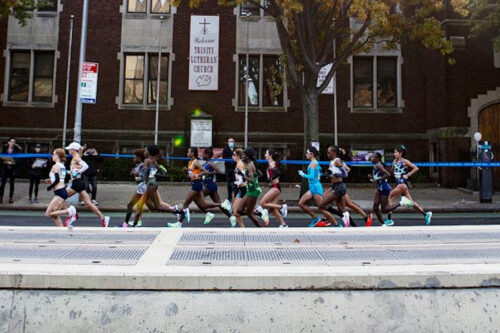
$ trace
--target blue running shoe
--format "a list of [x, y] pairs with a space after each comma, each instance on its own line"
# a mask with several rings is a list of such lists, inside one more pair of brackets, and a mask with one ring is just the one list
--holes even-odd
[[425, 218], [425, 224], [428, 225], [431, 223], [432, 213], [431, 211], [430, 211], [426, 213]]
[[318, 222], [320, 221], [320, 217], [315, 217], [317, 218], [313, 218], [310, 223], [309, 226], [310, 227], [315, 227]]

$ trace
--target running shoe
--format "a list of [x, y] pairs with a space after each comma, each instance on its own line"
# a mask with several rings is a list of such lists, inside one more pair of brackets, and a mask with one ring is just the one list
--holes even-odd
[[320, 222], [320, 217], [315, 217], [317, 218], [313, 218], [308, 226], [311, 227], [315, 227], [318, 222]]
[[94, 199], [90, 201], [95, 205], [97, 206], [100, 204], [95, 200]]
[[428, 225], [431, 223], [432, 213], [431, 211], [430, 211], [426, 213], [425, 216], [425, 224]]
[[104, 216], [103, 220], [101, 222], [102, 227], [107, 228], [109, 225], [110, 217], [108, 216]]
[[77, 221], [78, 219], [78, 215], [76, 214], [72, 216], [68, 216], [63, 224], [64, 227], [71, 227], [73, 223]]
[[413, 207], [414, 204], [413, 201], [409, 200], [407, 197], [403, 196], [402, 196], [400, 201], [400, 205], [402, 206]]
[[282, 204], [280, 211], [281, 214], [283, 218], [287, 217], [288, 209], [287, 204]]
[[286, 224], [284, 225], [280, 225], [279, 228], [288, 228], [288, 225]]
[[394, 221], [391, 219], [385, 219], [384, 221], [384, 225], [383, 223], [382, 227], [387, 227], [392, 226], [394, 225]]
[[344, 212], [343, 215], [342, 220], [344, 224], [345, 227], [349, 227], [350, 225], [350, 223], [349, 212]]
[[123, 228], [128, 228], [129, 224], [127, 222], [123, 222], [121, 226]]
[[184, 216], [184, 221], [185, 223], [189, 223], [190, 221], [190, 212], [189, 208], [187, 208], [183, 210], [185, 215]]
[[316, 227], [327, 227], [331, 225], [331, 223], [330, 222], [320, 221], [316, 224]]
[[262, 213], [261, 217], [264, 222], [264, 225], [267, 227], [269, 224], [269, 214], [267, 209], [262, 209]]
[[231, 224], [231, 226], [233, 229], [236, 225], [236, 218], [235, 216], [231, 216], [229, 219]]
[[232, 214], [232, 207], [230, 202], [226, 199], [221, 205], [221, 207], [225, 210], [230, 214]]
[[138, 227], [142, 227], [143, 223], [142, 225], [142, 220], [138, 220], [136, 225], [135, 226], [133, 221], [131, 222], [129, 222], [129, 226]]
[[261, 205], [259, 205], [255, 208], [255, 212], [259, 215], [262, 214], [263, 209]]
[[174, 223], [167, 223], [167, 227], [172, 228], [182, 228], [182, 223], [180, 222], [176, 222]]
[[343, 225], [340, 223], [336, 223], [338, 224], [333, 227], [343, 228]]
[[204, 224], [208, 224], [212, 221], [215, 216], [215, 214], [208, 212], [205, 215], [205, 219]]
[[366, 227], [370, 227], [372, 225], [373, 217], [371, 213], [367, 215], [367, 217], [365, 225]]

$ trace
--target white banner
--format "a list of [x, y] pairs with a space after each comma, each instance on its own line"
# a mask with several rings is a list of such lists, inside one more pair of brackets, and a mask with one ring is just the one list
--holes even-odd
[[[320, 69], [318, 77], [317, 87], [319, 87], [325, 80], [327, 75], [331, 69], [332, 68], [332, 64], [328, 64]], [[334, 92], [334, 82], [333, 78], [331, 79], [327, 87], [323, 90], [321, 94], [333, 94]]]
[[193, 90], [214, 91], [218, 90], [219, 51], [219, 16], [199, 16], [193, 15], [191, 18], [190, 41], [189, 72], [189, 90]]
[[191, 126], [190, 147], [212, 147], [212, 119], [191, 119]]
[[80, 85], [80, 97], [81, 103], [86, 103], [95, 104], [96, 102], [97, 87], [98, 81], [98, 64], [96, 63], [84, 62], [82, 65], [82, 75]]

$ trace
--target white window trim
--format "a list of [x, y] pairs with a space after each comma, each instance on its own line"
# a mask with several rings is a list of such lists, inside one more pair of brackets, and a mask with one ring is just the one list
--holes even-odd
[[[263, 106], [263, 94], [264, 80], [259, 79], [259, 106], [248, 106], [248, 112], [287, 112], [289, 106], [288, 95], [288, 91], [286, 83], [286, 79], [284, 77], [283, 84], [283, 106]], [[239, 53], [234, 55], [233, 59], [236, 64], [235, 66], [236, 70], [235, 81], [235, 93], [236, 91], [234, 102], [235, 112], [245, 112], [245, 106], [239, 105], [239, 56], [246, 56], [246, 53]], [[263, 71], [263, 57], [268, 55], [275, 56], [279, 56], [279, 53], [248, 53], [249, 56], [259, 56], [259, 74], [262, 75]]]
[[[355, 55], [362, 57], [364, 56], [369, 57], [373, 57], [372, 67], [373, 79], [373, 89], [372, 94], [373, 98], [372, 103], [373, 107], [354, 107], [354, 71], [353, 58], [356, 56], [351, 56], [347, 59], [350, 66], [350, 99], [348, 102], [348, 106], [352, 113], [402, 113], [404, 108], [404, 101], [402, 97], [402, 70], [403, 58], [401, 55], [400, 51], [390, 51], [388, 52], [378, 52]], [[397, 57], [397, 107], [379, 108], [377, 105], [377, 96], [376, 92], [377, 82], [377, 57]]]
[[[152, 47], [149, 52], [140, 52], [136, 50], [123, 51], [119, 54], [120, 62], [120, 74], [119, 95], [117, 98], [118, 109], [125, 110], [156, 110], [156, 104], [148, 104], [147, 101], [148, 97], [149, 65], [149, 56], [154, 55], [158, 56], [158, 49], [156, 53]], [[144, 55], [145, 58], [144, 63], [144, 70], [143, 104], [136, 104], [124, 103], [123, 97], [124, 99], [125, 67], [125, 55]], [[162, 55], [168, 54], [168, 71], [167, 94], [167, 104], [159, 104], [159, 110], [171, 110], [173, 103], [173, 99], [171, 95], [172, 75], [172, 63], [175, 59], [175, 55], [173, 54], [171, 49], [167, 49]]]
[[[59, 57], [59, 53], [57, 50], [49, 49], [36, 49], [38, 50], [22, 48], [12, 48], [6, 50], [4, 54], [6, 55], [6, 60], [3, 101], [3, 106], [16, 107], [30, 107], [49, 108], [53, 108], [57, 102], [56, 89], [57, 61]], [[34, 75], [35, 60], [34, 58], [36, 51], [45, 52], [54, 52], [54, 56], [52, 86], [52, 102], [43, 102], [33, 101]], [[30, 63], [29, 82], [28, 101], [11, 101], [9, 100], [11, 72], [11, 56], [12, 52], [21, 52], [26, 51], [30, 52]]]

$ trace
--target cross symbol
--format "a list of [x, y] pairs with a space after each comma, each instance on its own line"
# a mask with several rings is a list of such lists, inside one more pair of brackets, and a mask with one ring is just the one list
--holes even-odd
[[204, 22], [198, 24], [203, 25], [202, 32], [205, 36], [208, 32], [208, 30], [206, 26], [210, 24], [212, 24], [207, 22], [206, 23], [206, 18], [204, 18]]

